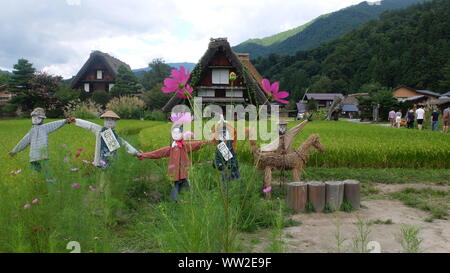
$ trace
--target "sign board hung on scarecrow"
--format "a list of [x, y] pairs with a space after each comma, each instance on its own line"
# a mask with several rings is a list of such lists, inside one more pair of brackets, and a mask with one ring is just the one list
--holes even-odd
[[229, 161], [233, 156], [231, 152], [228, 148], [226, 144], [223, 142], [221, 142], [221, 143], [217, 145], [217, 147], [219, 151], [222, 155], [225, 160], [225, 161]]
[[113, 132], [111, 128], [107, 130], [106, 130], [103, 132], [101, 134], [102, 139], [104, 140], [110, 152], [112, 152], [120, 148], [120, 145]]

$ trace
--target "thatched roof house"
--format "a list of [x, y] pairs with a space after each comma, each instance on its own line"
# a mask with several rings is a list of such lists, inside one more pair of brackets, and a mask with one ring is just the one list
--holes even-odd
[[128, 69], [131, 70], [130, 66], [116, 58], [115, 58], [108, 54], [100, 51], [93, 51], [90, 55], [88, 59], [71, 82], [71, 88], [84, 90], [86, 92], [93, 92], [98, 90], [107, 91], [111, 89], [115, 82], [119, 67], [123, 66]]
[[[262, 77], [251, 63], [249, 58], [249, 54], [241, 54], [233, 52], [226, 38], [219, 38], [215, 39], [211, 39], [207, 50], [193, 70], [187, 83], [194, 88], [194, 92], [193, 96], [202, 97], [203, 103], [220, 105], [224, 106], [231, 103], [244, 105], [249, 104], [262, 104], [266, 103], [267, 99], [261, 85]], [[186, 103], [186, 100], [178, 97], [174, 95], [163, 108], [163, 112], [169, 112], [176, 105]], [[236, 73], [237, 77], [236, 81], [232, 85], [229, 79], [229, 74], [232, 72]]]

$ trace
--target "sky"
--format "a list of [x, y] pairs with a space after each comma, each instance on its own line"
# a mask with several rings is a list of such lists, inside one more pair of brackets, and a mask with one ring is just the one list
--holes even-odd
[[232, 47], [250, 38], [262, 38], [302, 25], [323, 14], [335, 11], [362, 2], [362, 0], [205, 0], [19, 0], [0, 0], [0, 70], [11, 70], [19, 58], [24, 58], [30, 61], [37, 70], [68, 78], [75, 75], [88, 58], [91, 51], [98, 50], [105, 52], [129, 64], [133, 69], [145, 67], [155, 58], [161, 58], [166, 62], [197, 62], [206, 51], [210, 38], [227, 37]]

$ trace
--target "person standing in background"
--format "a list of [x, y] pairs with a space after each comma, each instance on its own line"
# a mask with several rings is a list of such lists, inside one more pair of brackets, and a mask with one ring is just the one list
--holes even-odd
[[448, 128], [450, 124], [450, 106], [448, 106], [445, 110], [444, 108], [443, 115], [444, 119], [443, 120], [443, 133], [448, 133]]
[[399, 128], [400, 128], [401, 118], [402, 120], [402, 115], [401, 110], [399, 110], [396, 112], [395, 123], [396, 127]]
[[425, 109], [424, 111], [423, 106], [419, 106], [419, 109], [416, 110], [416, 117], [418, 125], [418, 129], [421, 130], [422, 130], [423, 126], [423, 122], [425, 121]]
[[395, 125], [395, 118], [396, 114], [394, 110], [392, 110], [389, 112], [388, 119], [391, 125], [391, 127], [394, 127]]
[[439, 124], [438, 126], [439, 118], [439, 113], [436, 108], [434, 108], [432, 113], [432, 117], [431, 121], [432, 131], [438, 131], [438, 130]]
[[413, 129], [414, 127], [414, 113], [413, 109], [410, 109], [407, 114], [407, 128], [409, 129]]

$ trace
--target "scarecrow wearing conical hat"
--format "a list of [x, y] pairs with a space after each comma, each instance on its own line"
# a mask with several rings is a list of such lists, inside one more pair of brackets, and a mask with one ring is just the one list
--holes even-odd
[[32, 128], [22, 139], [9, 154], [9, 155], [13, 156], [19, 152], [23, 150], [29, 145], [30, 145], [29, 159], [32, 169], [39, 172], [46, 167], [48, 160], [48, 135], [53, 132], [60, 128], [64, 125], [68, 123], [74, 122], [74, 118], [69, 118], [44, 124], [44, 121], [46, 118], [45, 112], [43, 108], [35, 108], [31, 114]]
[[90, 131], [96, 136], [95, 157], [93, 163], [97, 166], [106, 169], [112, 162], [116, 155], [116, 151], [122, 146], [125, 146], [127, 152], [132, 155], [136, 156], [140, 154], [137, 150], [126, 141], [118, 135], [114, 129], [116, 125], [116, 121], [120, 119], [118, 115], [112, 111], [107, 111], [99, 117], [104, 120], [104, 127], [91, 122], [84, 120], [80, 119], [76, 119], [76, 126], [77, 126]]
[[[171, 128], [172, 143], [171, 145], [151, 152], [143, 153], [137, 158], [141, 160], [146, 158], [153, 159], [158, 159], [166, 157], [169, 157], [168, 168], [168, 175], [170, 180], [174, 181], [174, 186], [171, 192], [170, 196], [172, 200], [177, 200], [179, 194], [183, 188], [187, 191], [190, 190], [188, 178], [188, 172], [187, 168], [191, 167], [191, 163], [187, 152], [193, 152], [201, 149], [203, 145], [212, 143], [212, 141], [206, 141], [184, 142], [190, 132], [183, 133], [183, 127], [182, 123], [177, 123]], [[180, 120], [186, 120], [185, 115], [180, 115]]]

